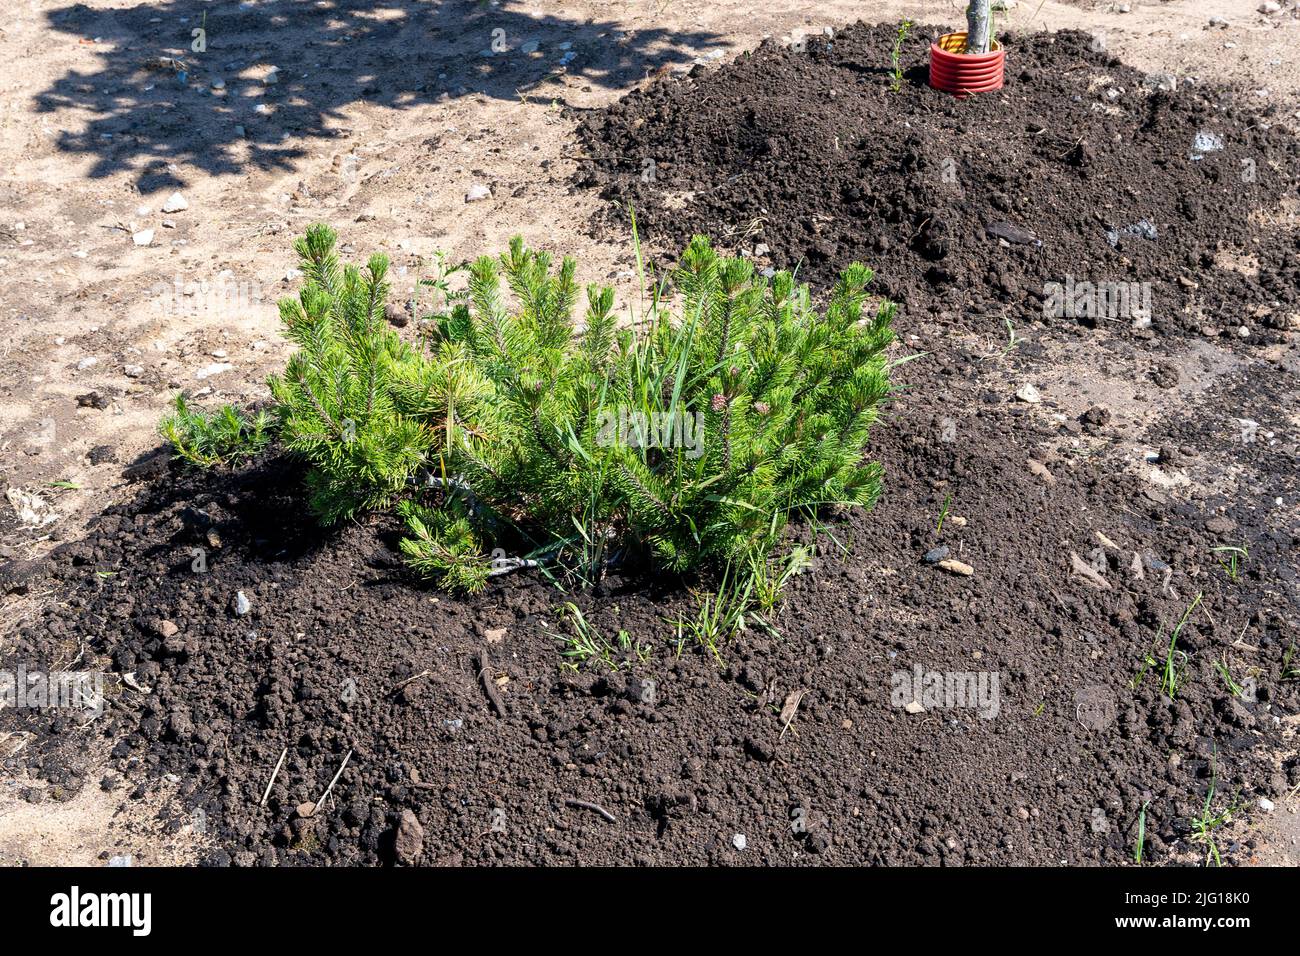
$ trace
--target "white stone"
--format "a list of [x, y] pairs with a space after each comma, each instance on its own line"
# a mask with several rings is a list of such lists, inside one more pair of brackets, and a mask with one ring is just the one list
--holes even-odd
[[189, 204], [180, 192], [174, 192], [167, 198], [162, 207], [163, 213], [172, 213], [182, 211], [188, 209]]
[[231, 370], [234, 366], [229, 363], [213, 363], [199, 370], [195, 374], [195, 378], [201, 380]]
[[1015, 397], [1019, 400], [1024, 402], [1033, 404], [1040, 403], [1042, 399], [1039, 391], [1033, 384], [1025, 384], [1015, 393]]
[[465, 197], [466, 203], [484, 200], [490, 198], [492, 194], [490, 188], [483, 184], [475, 184], [470, 187]]

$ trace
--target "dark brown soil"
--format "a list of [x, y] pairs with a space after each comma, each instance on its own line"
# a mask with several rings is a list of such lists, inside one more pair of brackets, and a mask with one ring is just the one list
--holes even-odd
[[[13, 626], [18, 645], [0, 667], [77, 665], [127, 675], [147, 694], [111, 678], [109, 712], [92, 724], [32, 711], [0, 713], [0, 727], [37, 734], [6, 769], [43, 778], [56, 799], [100, 783], [89, 762], [102, 738], [136, 798], [176, 773], [182, 797], [168, 825], [182, 827], [202, 808], [221, 863], [783, 864], [1125, 864], [1145, 805], [1148, 860], [1159, 864], [1204, 859], [1191, 827], [1213, 785], [1213, 811], [1251, 808], [1300, 784], [1300, 760], [1281, 751], [1283, 730], [1300, 709], [1300, 681], [1283, 679], [1300, 601], [1293, 559], [1298, 544], [1294, 347], [1237, 356], [1214, 340], [1134, 340], [1128, 330], [1104, 324], [1084, 344], [1062, 323], [1024, 328], [1015, 349], [957, 333], [966, 317], [917, 307], [937, 301], [909, 236], [936, 185], [895, 172], [902, 151], [855, 151], [876, 189], [861, 212], [899, 210], [881, 266], [893, 292], [912, 296], [899, 332], [921, 337], [927, 356], [896, 368], [900, 392], [874, 433], [871, 453], [886, 466], [886, 490], [877, 508], [794, 528], [793, 536], [818, 545], [815, 566], [792, 580], [773, 635], [754, 628], [723, 648], [723, 665], [691, 646], [678, 653], [669, 619], [692, 608], [691, 581], [629, 573], [575, 599], [606, 635], [625, 629], [652, 652], [617, 669], [566, 670], [555, 635], [565, 595], [536, 577], [504, 578], [476, 599], [454, 599], [412, 580], [395, 553], [396, 527], [381, 517], [322, 533], [304, 513], [297, 466], [274, 456], [240, 471], [203, 475], [165, 468], [126, 505], [109, 509], [82, 541], [62, 546], [46, 561], [0, 568], [0, 583], [29, 607]], [[1180, 195], [1139, 161], [1035, 182], [1025, 168], [1055, 169], [1036, 148], [980, 160], [975, 140], [957, 139], [968, 176], [984, 176], [1013, 203], [1003, 217], [1039, 232], [1043, 252], [982, 246], [984, 205], [947, 205], [949, 254], [940, 261], [992, 307], [1000, 294], [978, 282], [990, 253], [1024, 289], [1043, 257], [1086, 256], [1095, 244], [1086, 208], [1035, 220], [1018, 213], [1020, 196], [1066, 195], [1062, 182], [1106, 183], [1113, 209], [1157, 216], [1163, 242], [1212, 247], [1177, 219]], [[879, 53], [882, 32], [857, 27], [797, 71], [790, 54], [765, 49], [732, 70], [750, 72], [751, 92], [785, 108], [780, 163], [754, 178], [841, 204], [842, 189], [808, 118], [808, 76], [874, 89]], [[1022, 128], [1034, 111], [972, 102], [973, 118], [913, 87], [866, 97], [856, 129], [905, 142], [915, 158], [949, 126]], [[922, 672], [979, 672], [999, 678], [997, 715], [956, 706], [911, 713], [891, 699], [895, 675]], [[683, 123], [676, 98], [699, 108], [728, 74], [636, 95], [601, 120], [610, 131], [643, 114], [642, 135]], [[1152, 96], [1132, 131], [1149, 151], [1168, 133], [1171, 165], [1208, 107]], [[1014, 52], [1051, 85], [1096, 72], [1096, 58], [1069, 37], [1018, 41]], [[1161, 695], [1155, 667], [1133, 686], [1145, 655], [1163, 658], [1171, 630], [1199, 593], [1203, 597], [1177, 639], [1187, 667], [1174, 700]], [[1139, 382], [1131, 407], [1074, 409], [1058, 397], [1097, 379]], [[772, 216], [763, 237], [781, 260], [808, 252], [807, 216]], [[1267, 134], [1223, 125], [1228, 163], [1247, 145], [1279, 160], [1290, 154]], [[1168, 488], [1151, 483], [1131, 456], [1137, 419], [1164, 472], [1187, 479]], [[1230, 243], [1247, 235], [1206, 178], [1199, 200]], [[1055, 136], [1106, 135], [1083, 107], [1054, 117]], [[1033, 406], [1011, 398], [1021, 380], [1049, 372], [1064, 384]], [[834, 226], [814, 277], [856, 251], [850, 233]], [[1217, 833], [1227, 863], [1249, 859], [1250, 836], [1238, 823]], [[1250, 556], [1235, 581], [1216, 563], [1211, 547], [1246, 544]], [[1123, 254], [1159, 276], [1172, 275], [1162, 257], [1128, 241]], [[974, 570], [962, 577], [924, 560], [938, 546]], [[323, 792], [347, 758], [331, 798], [310, 818], [295, 809]], [[1235, 697], [1214, 665], [1223, 661], [1254, 698]], [[1260, 421], [1258, 441], [1242, 441], [1233, 417]], [[1086, 561], [1105, 588], [1072, 571], [1072, 553]], [[806, 692], [787, 729], [780, 711], [796, 692]], [[1017, 74], [1007, 94], [1011, 104], [1034, 84]], [[884, 103], [910, 110], [882, 126]], [[192, 571], [193, 548], [204, 548], [207, 571]], [[647, 200], [641, 222], [668, 222]], [[233, 612], [239, 590], [252, 602], [246, 617]], [[1130, 92], [1132, 71], [1106, 65]], [[1103, 237], [1094, 261], [1114, 264]], [[288, 749], [264, 807], [262, 793]]]
[[[369, 863], [392, 858], [391, 835], [402, 808], [414, 810], [426, 831], [420, 862], [739, 863], [1120, 863], [1130, 855], [1139, 809], [1148, 801], [1149, 860], [1191, 848], [1188, 830], [1216, 767], [1218, 793], [1245, 806], [1300, 782], [1271, 759], [1274, 717], [1298, 710], [1297, 683], [1279, 681], [1297, 586], [1283, 559], [1300, 533], [1275, 530], [1258, 510], [1236, 506], [1208, 532], [1212, 501], [1180, 502], [1139, 494], [1102, 459], [1052, 460], [1052, 485], [1025, 467], [1028, 451], [1053, 440], [1016, 405], [964, 403], [953, 413], [961, 440], [947, 443], [939, 414], [906, 396], [876, 435], [890, 484], [877, 510], [831, 524], [848, 557], [822, 536], [816, 567], [793, 581], [776, 639], [753, 631], [725, 649], [725, 667], [688, 648], [678, 659], [666, 619], [690, 603], [676, 581], [613, 580], [610, 594], [579, 598], [601, 630], [624, 629], [655, 648], [650, 661], [613, 673], [565, 672], [553, 634], [561, 593], [521, 578], [467, 602], [436, 594], [409, 579], [393, 553], [393, 528], [381, 520], [322, 535], [301, 511], [295, 469], [279, 460], [219, 478], [174, 473], [100, 520], [88, 540], [60, 549], [46, 567], [8, 570], [10, 588], [34, 588], [50, 574], [61, 599], [20, 629], [16, 659], [33, 666], [88, 653], [82, 666], [134, 674], [147, 696], [110, 682], [114, 706], [88, 731], [113, 741], [117, 765], [142, 795], [162, 771], [178, 773], [187, 806], [203, 808], [225, 848], [214, 858], [245, 863]], [[1001, 710], [989, 720], [968, 709], [911, 714], [891, 704], [891, 674], [922, 670], [998, 672]], [[77, 721], [23, 719], [41, 738], [26, 753], [32, 770], [69, 794], [88, 784]], [[1154, 675], [1130, 688], [1143, 654], [1159, 646], [1198, 591], [1205, 599], [1178, 641], [1190, 656], [1188, 680], [1174, 702], [1161, 698]], [[1071, 550], [1090, 557], [1100, 530], [1121, 547], [1099, 564], [1111, 589], [1100, 592], [1069, 575]], [[1212, 664], [1222, 658], [1258, 669], [1258, 703], [1233, 700]], [[1212, 564], [1211, 545], [1248, 539], [1251, 560], [1236, 584]], [[333, 802], [309, 822], [295, 821], [295, 806], [318, 797], [351, 750]], [[942, 543], [976, 571], [967, 579], [926, 564], [921, 555]], [[956, 352], [945, 395], [975, 387], [981, 363]], [[477, 679], [482, 651], [504, 707], [497, 716]], [[792, 690], [808, 691], [784, 736], [779, 709]], [[1218, 437], [1195, 432], [1176, 437], [1189, 457]], [[283, 747], [289, 752], [265, 808], [258, 804]], [[1296, 495], [1294, 474], [1270, 478], [1268, 493]], [[230, 608], [237, 589], [251, 598], [252, 613], [238, 619]], [[566, 798], [596, 802], [616, 818], [565, 805]], [[207, 548], [208, 573], [191, 571], [193, 547]], [[1127, 570], [1135, 551], [1147, 564], [1141, 581]], [[642, 679], [655, 681], [654, 705], [641, 702]], [[951, 493], [951, 516], [936, 534], [937, 515]], [[1241, 637], [1257, 651], [1228, 650]], [[791, 831], [801, 813], [811, 832]], [[179, 629], [164, 640], [160, 619]]]
[[[926, 86], [928, 43], [945, 29], [919, 26], [903, 50], [903, 86], [891, 93], [890, 53], [896, 27], [857, 24], [798, 52], [770, 41], [720, 70], [660, 80], [584, 120], [578, 133], [588, 156], [578, 179], [614, 202], [601, 226], [626, 235], [630, 205], [643, 238], [672, 254], [694, 233], [705, 233], [780, 269], [794, 269], [814, 282], [827, 283], [850, 261], [865, 261], [879, 272], [882, 292], [914, 311], [958, 310], [969, 328], [1042, 320], [1045, 283], [1067, 281], [1151, 283], [1154, 333], [1215, 329], [1231, 337], [1250, 325], [1256, 342], [1273, 339], [1299, 307], [1300, 261], [1296, 236], [1271, 226], [1284, 199], [1296, 200], [1300, 152], [1277, 107], [1253, 107], [1244, 96], [1185, 83], [1174, 92], [1161, 91], [1156, 80], [1092, 48], [1092, 37], [1077, 31], [1007, 37], [1007, 83], [1002, 93], [957, 101]], [[1001, 242], [986, 229], [1003, 222], [1035, 236], [1041, 245]], [[1223, 148], [1190, 159], [1198, 135], [1216, 136]]]

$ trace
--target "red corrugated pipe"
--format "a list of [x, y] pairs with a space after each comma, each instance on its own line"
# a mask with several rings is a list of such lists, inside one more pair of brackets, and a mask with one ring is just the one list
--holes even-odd
[[985, 54], [966, 54], [967, 32], [944, 34], [930, 46], [929, 82], [932, 87], [961, 97], [1001, 89], [1004, 81], [1005, 51], [997, 41], [992, 41], [992, 51]]

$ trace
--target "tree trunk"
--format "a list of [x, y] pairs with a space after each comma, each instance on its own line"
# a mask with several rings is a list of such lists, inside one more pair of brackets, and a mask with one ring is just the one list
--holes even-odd
[[970, 54], [990, 53], [992, 36], [991, 25], [991, 0], [970, 0], [967, 10], [968, 33], [968, 39], [966, 52]]

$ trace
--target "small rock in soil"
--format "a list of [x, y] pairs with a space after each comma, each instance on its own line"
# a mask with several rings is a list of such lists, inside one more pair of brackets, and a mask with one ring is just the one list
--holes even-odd
[[950, 552], [949, 546], [942, 545], [933, 549], [925, 554], [924, 559], [927, 563], [936, 564], [945, 559]]
[[1015, 396], [1017, 400], [1028, 403], [1035, 404], [1042, 402], [1040, 391], [1033, 384], [1026, 384], [1016, 391]]
[[492, 193], [488, 186], [481, 184], [475, 184], [470, 187], [465, 197], [465, 202], [467, 203], [485, 200], [491, 197]]
[[213, 363], [199, 370], [195, 374], [195, 378], [199, 380], [203, 380], [207, 378], [230, 370], [235, 367], [229, 363]]
[[958, 575], [965, 576], [972, 576], [974, 573], [974, 568], [970, 565], [954, 559], [945, 559], [938, 562], [938, 567]]
[[424, 840], [424, 829], [415, 813], [408, 808], [402, 811], [396, 830], [394, 842], [395, 853], [398, 861], [406, 865], [411, 865], [417, 862], [422, 852]]
[[162, 207], [163, 213], [172, 213], [182, 211], [188, 209], [189, 204], [180, 192], [173, 192], [165, 201]]
[[918, 702], [914, 700], [904, 705], [904, 710], [908, 713], [914, 715], [924, 713], [926, 709]]
[[745, 835], [740, 833], [735, 833], [732, 838], [732, 843], [736, 850], [743, 851], [747, 848], [747, 839]]
[[243, 591], [238, 591], [234, 599], [234, 613], [241, 617], [247, 615], [251, 609], [251, 603]]

